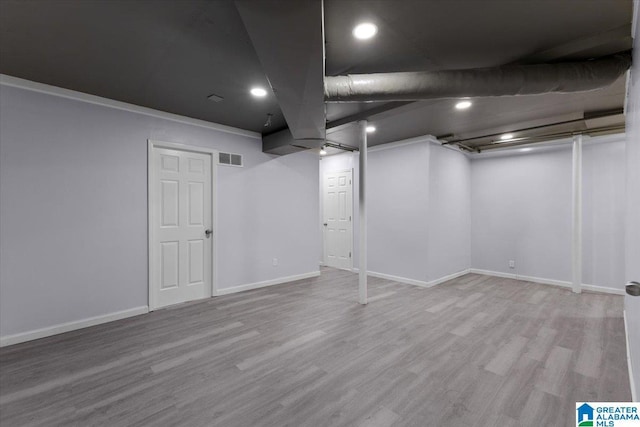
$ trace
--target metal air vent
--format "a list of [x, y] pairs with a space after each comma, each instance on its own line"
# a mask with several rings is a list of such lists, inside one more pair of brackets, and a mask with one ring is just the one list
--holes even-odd
[[238, 154], [219, 152], [219, 164], [224, 165], [240, 167], [244, 166], [243, 165], [243, 160], [242, 155]]

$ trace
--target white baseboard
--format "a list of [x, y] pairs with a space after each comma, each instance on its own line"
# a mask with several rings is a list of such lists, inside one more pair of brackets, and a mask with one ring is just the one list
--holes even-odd
[[517, 275], [515, 274], [499, 272], [486, 270], [470, 268], [470, 273], [478, 274], [483, 275], [506, 278], [517, 279]]
[[218, 289], [214, 296], [220, 296], [255, 289], [281, 284], [304, 279], [320, 276], [320, 271], [314, 271], [312, 272], [278, 278], [265, 281], [258, 282], [221, 289]]
[[61, 324], [39, 329], [22, 333], [0, 337], [0, 347], [3, 347], [50, 336], [101, 324], [130, 317], [148, 313], [149, 311], [148, 306], [142, 306], [130, 309], [99, 316], [92, 317], [76, 321]]
[[[516, 274], [477, 269], [470, 269], [471, 274], [472, 273], [497, 277], [507, 278], [555, 286], [568, 288], [572, 288], [572, 283], [568, 281], [535, 277], [531, 276], [525, 276]], [[582, 284], [582, 290], [619, 295], [625, 295], [625, 290], [612, 288], [586, 284]]]
[[632, 399], [633, 402], [638, 402], [638, 397], [634, 379], [633, 370], [633, 366], [631, 358], [630, 345], [629, 340], [627, 319], [626, 310], [624, 310], [623, 314], [625, 329], [626, 346], [627, 354], [627, 359], [629, 379], [631, 391]]
[[431, 286], [435, 286], [448, 281], [462, 276], [469, 273], [471, 269], [466, 269], [461, 271], [460, 271], [428, 282], [428, 286], [431, 287]]
[[[451, 280], [469, 273], [469, 269], [467, 269], [430, 281], [421, 281], [414, 279], [407, 278], [383, 273], [368, 271], [367, 275], [370, 276], [389, 280], [401, 283], [423, 287], [428, 288], [445, 282]], [[359, 272], [359, 268], [353, 268], [352, 271], [357, 273]]]
[[425, 281], [421, 281], [414, 279], [406, 278], [404, 277], [386, 274], [372, 271], [368, 271], [367, 274], [369, 276], [395, 281], [401, 283], [418, 286], [423, 287], [429, 287], [429, 283]]

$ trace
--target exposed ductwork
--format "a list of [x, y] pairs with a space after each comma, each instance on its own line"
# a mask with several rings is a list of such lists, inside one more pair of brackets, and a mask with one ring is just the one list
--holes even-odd
[[442, 98], [529, 95], [549, 93], [566, 93], [588, 91], [606, 87], [618, 79], [631, 65], [631, 54], [627, 52], [587, 61], [530, 65], [510, 65], [488, 68], [461, 70], [360, 74], [330, 77], [325, 77], [325, 101], [330, 102], [403, 101]]

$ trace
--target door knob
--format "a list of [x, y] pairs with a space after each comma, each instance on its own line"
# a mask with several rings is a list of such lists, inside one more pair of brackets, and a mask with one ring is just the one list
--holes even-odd
[[640, 296], [640, 283], [638, 282], [632, 281], [626, 284], [626, 293], [632, 296]]
[[212, 231], [211, 229], [207, 229], [206, 231], [205, 229], [205, 234], [207, 238], [210, 237], [211, 233], [212, 235]]
[[325, 223], [322, 225], [327, 226], [328, 226], [328, 223]]

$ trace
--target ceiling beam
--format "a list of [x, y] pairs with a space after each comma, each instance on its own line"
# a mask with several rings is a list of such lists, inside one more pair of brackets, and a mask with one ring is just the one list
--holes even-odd
[[325, 139], [325, 113], [323, 85], [324, 71], [324, 47], [322, 21], [322, 0], [235, 0], [236, 6], [283, 113], [293, 138], [297, 140]]

